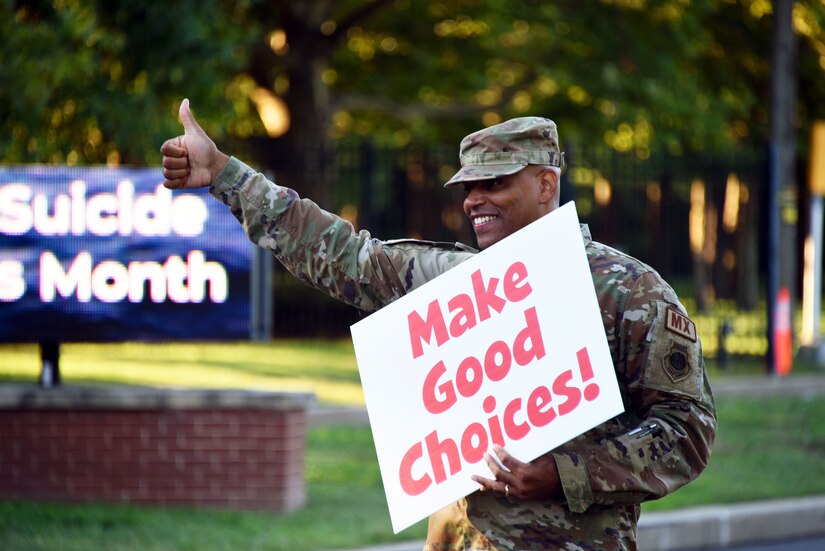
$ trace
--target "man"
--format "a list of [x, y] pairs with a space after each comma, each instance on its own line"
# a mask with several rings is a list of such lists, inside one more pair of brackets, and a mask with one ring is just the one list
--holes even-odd
[[[583, 239], [626, 412], [527, 464], [498, 447], [493, 450], [506, 470], [490, 457], [485, 458], [495, 478], [474, 477], [481, 490], [430, 518], [427, 549], [497, 548], [502, 549], [635, 549], [640, 502], [661, 497], [693, 480], [706, 467], [716, 430], [715, 409], [696, 330], [672, 289], [652, 268], [611, 248], [593, 241], [586, 226], [582, 226]], [[376, 310], [474, 255], [468, 247], [409, 240], [383, 242], [341, 220], [220, 151], [197, 124], [185, 99], [180, 108], [185, 134], [162, 144], [164, 184], [171, 189], [210, 186], [210, 192], [230, 208], [254, 243], [271, 250], [292, 273], [308, 283], [365, 311]], [[480, 248], [488, 247], [559, 207], [559, 178], [563, 160], [554, 123], [547, 119], [525, 116], [467, 135], [460, 147], [461, 169], [445, 186], [462, 185], [467, 193], [463, 207], [473, 226]]]

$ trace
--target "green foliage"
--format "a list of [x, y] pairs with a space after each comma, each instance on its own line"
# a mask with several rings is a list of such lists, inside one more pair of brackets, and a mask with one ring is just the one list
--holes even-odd
[[[367, 104], [348, 128], [361, 133], [401, 142], [413, 132], [453, 144], [468, 130], [517, 115], [538, 114], [554, 118], [563, 130], [562, 140], [607, 144], [620, 151], [635, 151], [644, 159], [652, 149], [717, 151], [731, 148], [744, 141], [760, 141], [766, 136], [771, 44], [770, 5], [757, 10], [750, 1], [707, 1], [686, 3], [673, 0], [577, 2], [482, 2], [467, 0], [456, 2], [397, 2], [362, 28], [354, 29], [346, 47], [337, 51], [332, 67], [339, 73], [334, 88], [340, 95], [368, 93], [370, 88], [398, 100], [402, 107], [385, 110]], [[808, 19], [808, 34], [800, 41], [801, 79], [822, 82], [823, 18], [825, 11], [820, 5], [799, 6], [797, 20]], [[803, 98], [803, 111], [815, 107], [821, 84]], [[419, 113], [408, 130], [401, 115]], [[449, 118], [458, 123], [431, 125], [430, 120]], [[402, 108], [416, 103], [419, 109]]]
[[217, 0], [187, 1], [169, 3], [114, 1], [1, 2], [0, 7], [0, 60], [0, 155], [5, 162], [39, 162], [157, 164], [161, 140], [181, 133], [176, 116], [179, 100], [186, 96], [203, 109], [233, 112], [225, 90], [236, 71], [245, 64], [246, 35], [233, 25], [229, 17], [215, 17], [222, 9]]
[[[156, 163], [159, 143], [180, 132], [175, 110], [181, 98], [188, 96], [208, 131], [217, 138], [266, 134], [252, 100], [257, 86], [273, 89], [298, 113], [314, 113], [295, 106], [325, 98], [290, 96], [287, 74], [298, 69], [328, 89], [332, 109], [331, 136], [361, 135], [398, 146], [415, 141], [453, 144], [468, 131], [515, 115], [538, 114], [552, 117], [561, 125], [563, 142], [600, 143], [644, 157], [653, 149], [714, 151], [765, 138], [767, 130], [771, 40], [771, 4], [763, 0], [602, 0], [598, 2], [485, 1], [479, 0], [350, 0], [335, 2], [185, 0], [181, 2], [58, 0], [51, 2], [1, 0], [0, 13], [0, 157], [4, 162]], [[793, 16], [799, 37], [799, 99], [797, 127], [805, 131], [813, 118], [825, 116], [825, 6], [816, 2], [798, 2]], [[270, 32], [289, 27], [290, 57], [269, 49]], [[293, 127], [324, 128], [325, 122], [293, 121]], [[329, 109], [316, 109], [323, 119]]]

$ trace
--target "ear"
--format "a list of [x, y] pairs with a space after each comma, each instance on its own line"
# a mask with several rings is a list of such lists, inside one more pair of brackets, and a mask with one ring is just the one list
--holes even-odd
[[544, 169], [539, 173], [540, 181], [540, 201], [542, 204], [549, 203], [558, 205], [559, 200], [559, 184], [558, 177], [554, 171], [549, 169]]

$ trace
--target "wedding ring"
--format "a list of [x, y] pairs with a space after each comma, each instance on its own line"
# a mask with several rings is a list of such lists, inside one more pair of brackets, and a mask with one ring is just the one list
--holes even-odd
[[509, 485], [507, 484], [505, 484], [505, 494], [508, 498], [509, 496]]

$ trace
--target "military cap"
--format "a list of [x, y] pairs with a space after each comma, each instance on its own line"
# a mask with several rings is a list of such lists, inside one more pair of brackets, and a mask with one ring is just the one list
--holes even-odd
[[460, 144], [460, 163], [462, 167], [444, 186], [449, 187], [468, 181], [491, 179], [516, 173], [529, 164], [539, 164], [563, 168], [564, 156], [559, 147], [557, 127], [552, 120], [539, 117], [522, 117], [508, 120], [504, 122], [475, 132], [465, 137]]

